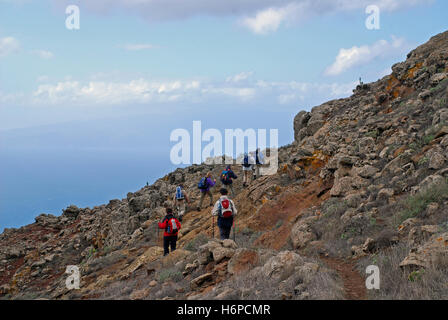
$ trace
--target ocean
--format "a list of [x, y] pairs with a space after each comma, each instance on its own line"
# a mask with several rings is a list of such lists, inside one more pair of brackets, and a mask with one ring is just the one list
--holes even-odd
[[[72, 122], [4, 131], [0, 131], [0, 233], [5, 228], [18, 227], [34, 222], [34, 218], [41, 213], [60, 215], [65, 208], [72, 204], [81, 207], [91, 207], [107, 203], [112, 199], [124, 199], [128, 192], [134, 192], [179, 167], [170, 162], [170, 151], [175, 142], [170, 142], [170, 133], [177, 128], [184, 128], [191, 133], [193, 120], [201, 119], [200, 114], [193, 115], [181, 119], [159, 118], [147, 116]], [[259, 117], [250, 112], [246, 114], [242, 112], [232, 115], [230, 121], [220, 115], [212, 114], [202, 121], [202, 130], [215, 127], [223, 132], [225, 128], [267, 128], [279, 128], [279, 146], [289, 143], [293, 140], [292, 120], [294, 115], [276, 112]]]

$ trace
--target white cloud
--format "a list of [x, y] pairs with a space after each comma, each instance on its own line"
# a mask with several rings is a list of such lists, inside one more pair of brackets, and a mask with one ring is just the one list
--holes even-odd
[[277, 102], [283, 105], [288, 104], [295, 104], [302, 103], [306, 101], [311, 103], [320, 101], [324, 101], [336, 98], [345, 97], [350, 95], [356, 86], [357, 82], [341, 83], [313, 83], [290, 81], [292, 82], [279, 82], [271, 83], [262, 81], [258, 83], [258, 87], [262, 87], [271, 91], [277, 95]]
[[240, 82], [246, 80], [252, 76], [253, 74], [253, 72], [242, 72], [240, 73], [226, 78], [226, 82], [236, 82], [234, 83]]
[[255, 17], [247, 17], [242, 20], [242, 24], [247, 27], [255, 33], [260, 34], [265, 34], [276, 31], [279, 27], [281, 23], [285, 18], [287, 14], [286, 8], [278, 8], [280, 9], [272, 8], [267, 9], [263, 10], [256, 13]]
[[51, 52], [47, 50], [33, 50], [32, 53], [33, 54], [41, 58], [46, 60], [51, 59], [54, 57], [54, 54]]
[[325, 74], [331, 76], [338, 75], [354, 67], [364, 65], [378, 58], [387, 58], [406, 53], [410, 49], [410, 45], [406, 43], [405, 39], [401, 38], [392, 37], [391, 41], [384, 40], [380, 40], [371, 45], [355, 46], [348, 49], [341, 48], [333, 64], [326, 69]]
[[142, 79], [137, 79], [126, 82], [91, 81], [87, 83], [81, 83], [80, 81], [68, 80], [62, 81], [55, 84], [45, 84], [39, 85], [32, 95], [32, 102], [39, 105], [44, 104], [58, 105], [71, 104], [100, 105], [117, 105], [129, 103], [167, 102], [173, 100], [176, 95], [180, 95], [187, 99], [191, 91], [197, 91], [200, 87], [199, 81], [169, 81], [165, 82], [153, 81]]
[[128, 51], [134, 51], [145, 50], [157, 48], [159, 47], [151, 44], [127, 44], [123, 46], [124, 49]]
[[[27, 95], [17, 95], [15, 104], [35, 106], [53, 106], [57, 107], [68, 106], [101, 106], [158, 105], [161, 109], [166, 104], [174, 102], [187, 105], [204, 103], [210, 105], [218, 103], [226, 103], [243, 106], [252, 105], [280, 105], [297, 107], [297, 104], [313, 105], [320, 102], [350, 95], [357, 83], [312, 83], [291, 81], [287, 82], [274, 82], [254, 79], [248, 76], [253, 73], [243, 72], [227, 79], [219, 80], [200, 80], [195, 79], [187, 80], [160, 81], [142, 78], [127, 81], [119, 80], [94, 80], [84, 82], [68, 78], [59, 82], [49, 83], [47, 78], [43, 78], [44, 83], [40, 83], [32, 93]], [[9, 104], [13, 104], [15, 95], [10, 94], [8, 100]]]
[[20, 48], [20, 44], [19, 41], [12, 37], [7, 37], [3, 38], [0, 38], [0, 58], [5, 57], [11, 54], [18, 52]]

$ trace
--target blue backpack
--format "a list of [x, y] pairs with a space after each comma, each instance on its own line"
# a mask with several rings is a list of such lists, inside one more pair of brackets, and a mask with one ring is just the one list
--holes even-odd
[[198, 184], [198, 188], [202, 190], [208, 189], [207, 188], [208, 186], [207, 179], [206, 177], [203, 177]]
[[184, 195], [183, 194], [182, 189], [179, 185], [176, 189], [176, 198], [177, 200], [181, 200], [184, 199]]
[[221, 182], [224, 184], [230, 184], [232, 180], [230, 177], [230, 171], [226, 170], [224, 170], [221, 175]]

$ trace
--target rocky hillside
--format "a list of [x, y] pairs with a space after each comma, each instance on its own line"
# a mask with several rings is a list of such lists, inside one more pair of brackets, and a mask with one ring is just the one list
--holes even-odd
[[[218, 230], [213, 226], [209, 208], [195, 212], [199, 196], [197, 181], [209, 170], [217, 177], [224, 166], [195, 165], [173, 172], [123, 199], [111, 200], [108, 204], [90, 208], [68, 207], [61, 216], [40, 214], [33, 224], [17, 229], [7, 229], [0, 236], [0, 298], [7, 299], [343, 299], [365, 299], [448, 298], [448, 31], [409, 53], [406, 61], [394, 65], [392, 74], [373, 83], [359, 85], [351, 97], [324, 103], [308, 112], [302, 111], [294, 119], [295, 142], [279, 149], [279, 168], [276, 174], [259, 178], [243, 189], [240, 176], [236, 181], [236, 204], [239, 210], [235, 231], [235, 240], [217, 241]], [[184, 219], [177, 251], [162, 258], [162, 234], [157, 232], [156, 223], [163, 217], [178, 182], [184, 184], [194, 202]], [[365, 290], [366, 265], [380, 267], [381, 290]], [[68, 290], [65, 285], [67, 265], [79, 265], [82, 285], [79, 290]], [[215, 201], [218, 197], [219, 185], [213, 189]], [[241, 176], [239, 166], [235, 172]]]

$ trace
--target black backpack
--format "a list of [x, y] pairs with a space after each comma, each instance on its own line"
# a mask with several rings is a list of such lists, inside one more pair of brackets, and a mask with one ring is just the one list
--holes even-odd
[[249, 164], [249, 159], [248, 155], [245, 155], [244, 158], [243, 162], [243, 166], [247, 168], [251, 166], [250, 162]]

